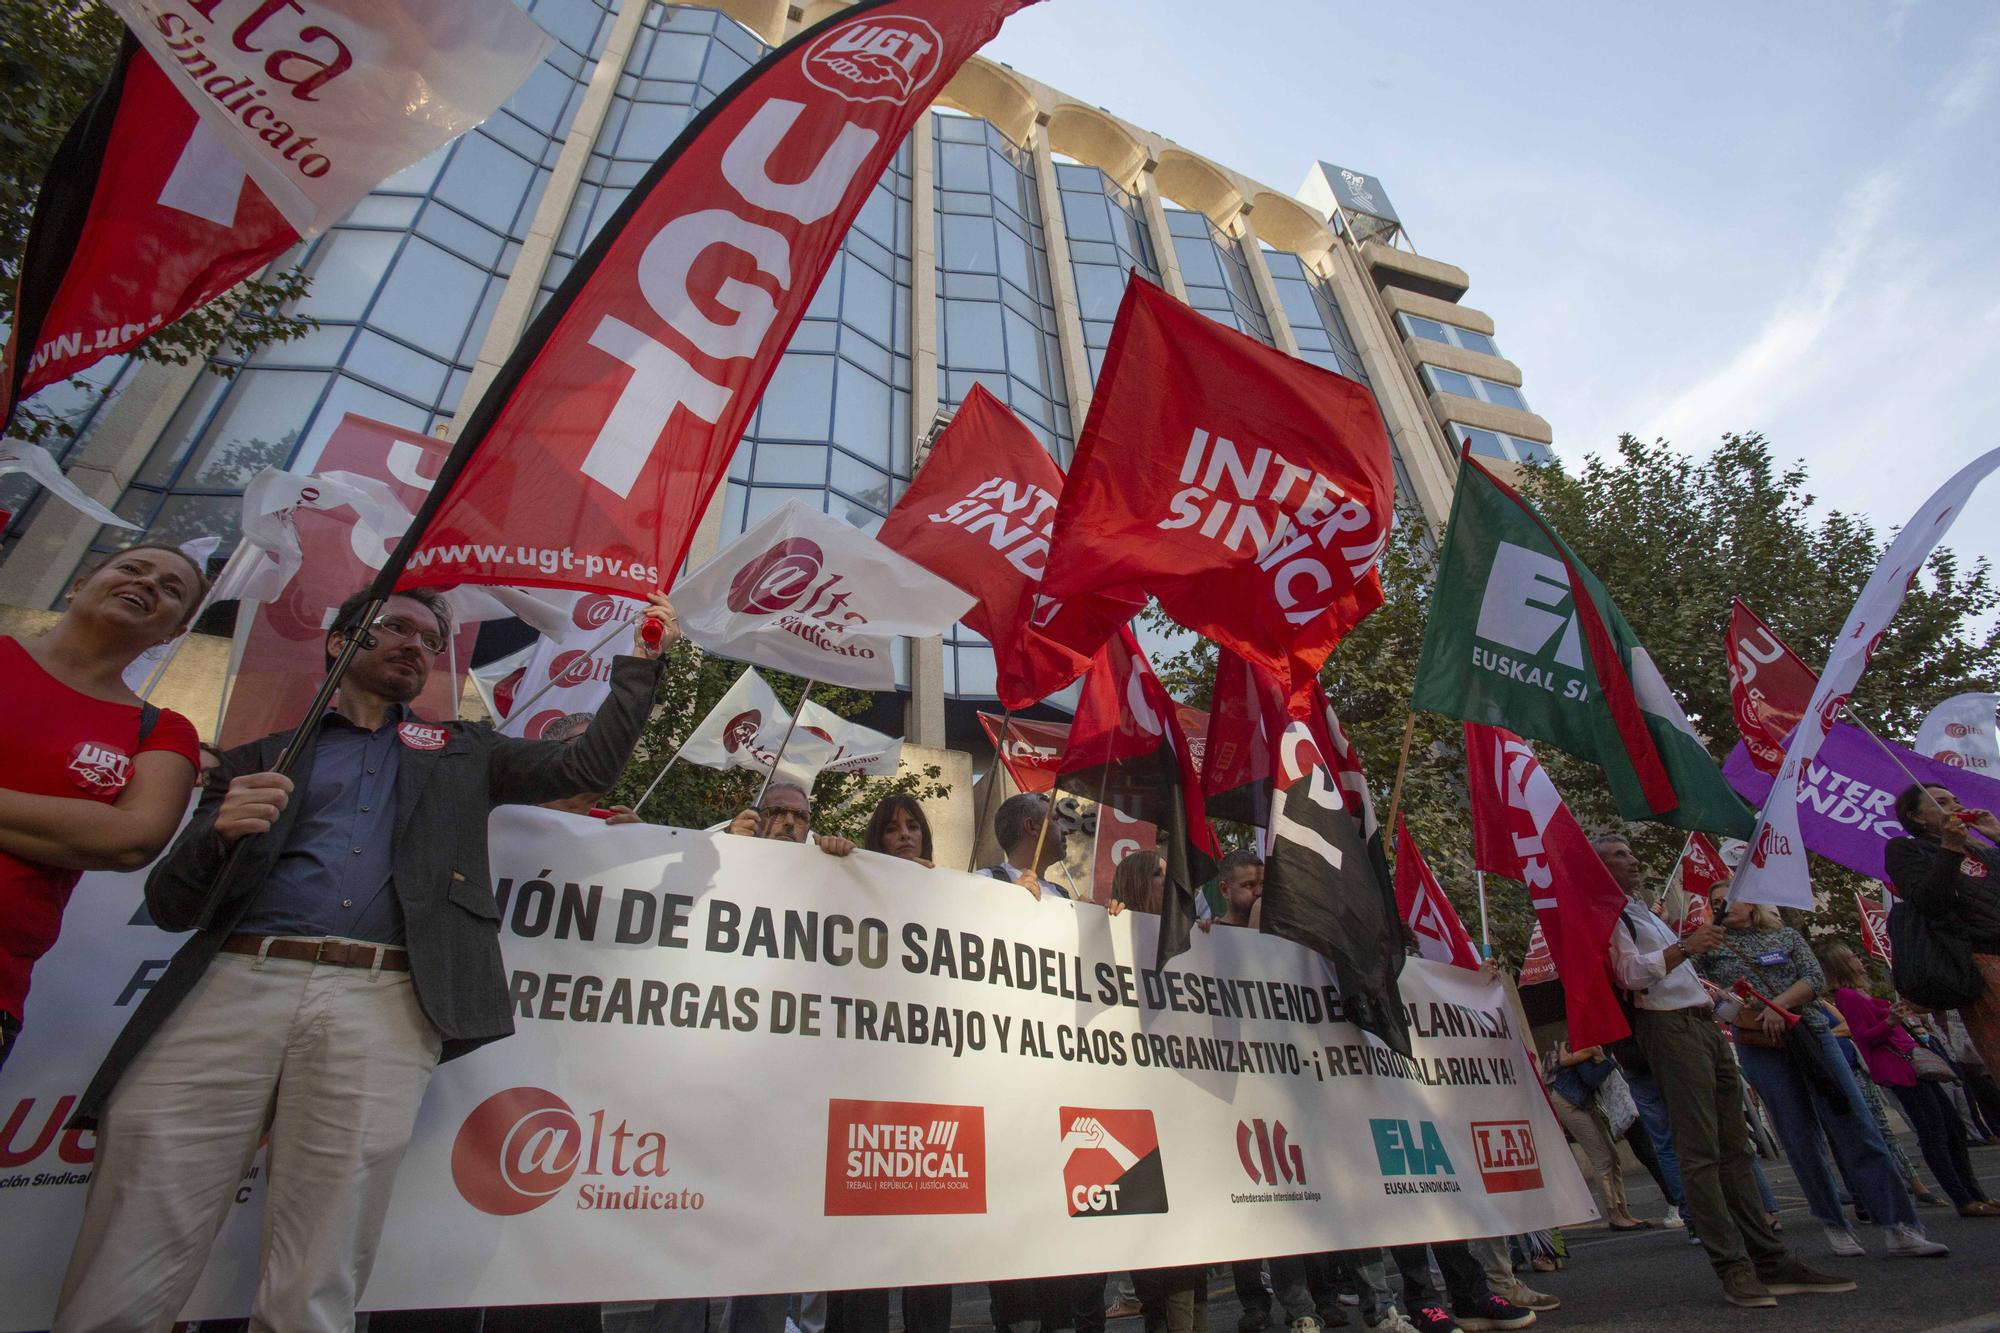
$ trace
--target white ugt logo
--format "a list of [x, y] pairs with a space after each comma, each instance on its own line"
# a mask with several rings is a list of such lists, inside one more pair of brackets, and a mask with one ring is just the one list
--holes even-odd
[[159, 205], [202, 218], [225, 228], [234, 228], [248, 177], [247, 170], [221, 137], [206, 122], [198, 119], [158, 198]]

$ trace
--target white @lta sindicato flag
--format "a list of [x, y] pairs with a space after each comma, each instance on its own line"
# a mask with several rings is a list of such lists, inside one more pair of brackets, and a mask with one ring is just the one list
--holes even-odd
[[1805, 849], [1799, 827], [1800, 773], [1816, 755], [1912, 583], [1978, 485], [2000, 462], [2000, 449], [1987, 452], [1952, 476], [1902, 528], [1869, 578], [1833, 646], [1806, 711], [1788, 741], [1784, 759], [1730, 891], [1729, 899], [1807, 909], [1814, 907]]
[[1927, 715], [1918, 729], [1915, 748], [1921, 753], [1945, 764], [1990, 776], [2000, 776], [2000, 728], [1996, 728], [1996, 713], [2000, 713], [2000, 695], [1974, 692], [1956, 695], [1940, 704]]
[[[232, 0], [106, 0], [234, 159], [239, 183], [246, 174], [302, 237], [310, 237], [342, 215], [379, 183], [488, 118], [529, 76], [553, 42], [512, 0]], [[234, 194], [216, 204], [233, 212]]]
[[974, 598], [848, 524], [793, 500], [777, 509], [675, 587], [672, 598], [683, 632], [699, 647], [719, 655], [837, 685], [874, 690], [895, 688], [894, 639], [939, 635], [973, 604]]
[[722, 770], [745, 768], [767, 773], [778, 760], [777, 776], [810, 789], [820, 772], [893, 775], [900, 757], [901, 740], [850, 722], [808, 700], [787, 742], [792, 715], [754, 668], [747, 668], [683, 744], [679, 757], [691, 763]]

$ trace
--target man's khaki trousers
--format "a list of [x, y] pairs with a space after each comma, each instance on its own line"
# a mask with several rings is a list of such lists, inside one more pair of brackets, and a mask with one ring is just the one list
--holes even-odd
[[192, 1292], [267, 1126], [270, 1134], [258, 1284], [250, 1327], [271, 1333], [336, 1333], [354, 1328], [354, 1308], [367, 1281], [396, 1175], [439, 1053], [441, 1039], [418, 1005], [410, 974], [223, 953], [120, 1080], [103, 1113], [83, 1224], [65, 1277], [54, 1324], [57, 1333], [132, 1333], [169, 1329]]

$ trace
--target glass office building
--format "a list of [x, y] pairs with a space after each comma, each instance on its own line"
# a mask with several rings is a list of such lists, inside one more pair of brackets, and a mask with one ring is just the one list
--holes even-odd
[[[1456, 432], [1477, 431], [1480, 451], [1518, 459], [1547, 449], [1482, 316], [1446, 319], [1449, 291], [1398, 289], [1395, 276], [1418, 257], [1372, 256], [1334, 218], [990, 61], [974, 60], [901, 148], [846, 238], [734, 456], [694, 560], [787, 500], [801, 499], [872, 531], [908, 483], [929, 431], [978, 383], [1006, 402], [1060, 463], [1069, 464], [1128, 274], [1135, 271], [1233, 329], [1375, 388], [1396, 451], [1399, 503], [1442, 517]], [[310, 472], [335, 424], [352, 412], [422, 432], [447, 432], [477, 389], [635, 183], [696, 113], [789, 32], [843, 6], [836, 0], [795, 7], [755, 0], [706, 7], [645, 0], [521, 0], [556, 42], [537, 72], [491, 120], [384, 183], [340, 222], [290, 256], [314, 276], [300, 310], [320, 323], [308, 337], [225, 360], [232, 376], [118, 361], [96, 371], [113, 395], [76, 408], [81, 432], [64, 459], [143, 534], [98, 527], [40, 500], [10, 530], [0, 572], [0, 602], [47, 607], [82, 559], [135, 539], [177, 541], [210, 531], [235, 544], [243, 485], [266, 465]], [[904, 663], [901, 682], [919, 701], [992, 699], [992, 653], [963, 627]]]

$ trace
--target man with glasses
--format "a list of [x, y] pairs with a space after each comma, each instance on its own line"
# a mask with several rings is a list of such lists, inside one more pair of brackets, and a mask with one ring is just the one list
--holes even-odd
[[[266, 1128], [270, 1152], [254, 1326], [298, 1333], [352, 1329], [399, 1166], [435, 1064], [510, 1034], [513, 1025], [487, 858], [487, 816], [494, 805], [540, 803], [613, 787], [652, 707], [662, 650], [678, 636], [667, 599], [658, 592], [635, 630], [633, 655], [615, 658], [609, 696], [586, 733], [570, 742], [505, 738], [487, 724], [424, 721], [410, 714], [451, 629], [439, 595], [418, 589], [391, 597], [364, 628], [365, 594], [343, 602], [325, 639], [328, 663], [357, 635], [361, 645], [291, 778], [271, 770], [291, 736], [284, 732], [229, 750], [210, 774], [197, 812], [148, 878], [145, 897], [154, 920], [168, 931], [196, 930], [133, 1015], [78, 1106], [77, 1120], [100, 1131], [84, 1217], [54, 1323], [67, 1331], [164, 1327], [184, 1307]], [[647, 619], [664, 625], [660, 644], [645, 643]]]
[[726, 831], [733, 834], [800, 843], [813, 841], [823, 853], [845, 857], [855, 849], [851, 840], [832, 835], [812, 836], [810, 827], [812, 810], [809, 796], [805, 788], [789, 781], [777, 780], [768, 785], [759, 806], [746, 808], [734, 817]]

